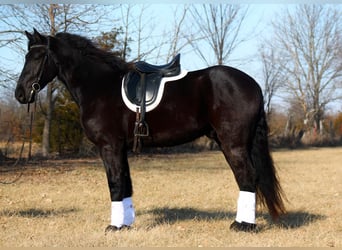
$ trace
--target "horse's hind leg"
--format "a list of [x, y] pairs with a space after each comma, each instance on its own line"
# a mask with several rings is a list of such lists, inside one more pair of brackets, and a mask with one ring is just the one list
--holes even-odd
[[243, 231], [252, 231], [256, 229], [255, 218], [256, 196], [256, 173], [253, 167], [251, 159], [246, 145], [242, 144], [233, 146], [233, 145], [220, 141], [220, 145], [225, 157], [229, 164], [233, 172], [235, 178], [239, 187], [239, 197], [237, 203], [237, 211], [236, 218], [234, 222], [230, 228], [234, 230]]
[[218, 130], [217, 135], [217, 139], [224, 154], [233, 172], [240, 190], [238, 202], [236, 220], [231, 227], [233, 229], [249, 231], [255, 228], [255, 214], [256, 192], [260, 203], [267, 206], [269, 212], [273, 219], [277, 219], [278, 217], [286, 212], [282, 198], [283, 194], [269, 150], [267, 132], [267, 122], [263, 111], [258, 118], [254, 126], [238, 126], [233, 123], [229, 123], [230, 126], [225, 126], [225, 129]]

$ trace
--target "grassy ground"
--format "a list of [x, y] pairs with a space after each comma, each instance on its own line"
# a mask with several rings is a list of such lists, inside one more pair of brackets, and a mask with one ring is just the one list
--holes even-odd
[[[283, 187], [287, 195], [287, 204], [288, 214], [277, 223], [272, 223], [266, 211], [258, 207], [257, 222], [259, 229], [257, 233], [246, 233], [230, 232], [229, 227], [235, 216], [238, 189], [232, 174], [221, 153], [215, 152], [196, 154], [140, 156], [130, 158], [131, 170], [135, 193], [133, 198], [137, 214], [136, 222], [131, 230], [113, 233], [105, 235], [104, 230], [110, 220], [110, 203], [105, 174], [100, 160], [64, 160], [43, 162], [40, 166], [28, 166], [18, 181], [9, 185], [0, 184], [0, 246], [196, 246], [319, 246], [323, 247], [332, 246], [342, 247], [342, 193], [341, 170], [342, 148], [333, 148], [274, 152], [273, 155]], [[9, 182], [17, 177], [20, 172], [9, 171], [1, 173], [0, 181]]]

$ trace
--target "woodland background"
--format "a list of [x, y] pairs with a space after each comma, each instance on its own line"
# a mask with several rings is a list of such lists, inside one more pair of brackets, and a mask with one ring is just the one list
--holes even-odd
[[[257, 61], [261, 66], [258, 81], [263, 90], [266, 110], [270, 129], [269, 136], [272, 147], [334, 146], [342, 145], [342, 113], [341, 108], [342, 88], [342, 13], [341, 5], [311, 4], [286, 5], [279, 9], [270, 20], [267, 27], [269, 31], [263, 36], [246, 28], [251, 26], [247, 18], [253, 14], [253, 5], [210, 4], [169, 5], [167, 25], [157, 29], [158, 15], [155, 11], [157, 6], [137, 4], [98, 5], [62, 4], [12, 4], [0, 6], [0, 93], [0, 127], [1, 157], [9, 157], [24, 142], [31, 146], [26, 157], [39, 156], [45, 157], [57, 156], [96, 156], [96, 149], [85, 137], [79, 122], [78, 108], [57, 78], [39, 95], [39, 99], [35, 107], [31, 106], [29, 114], [26, 106], [19, 105], [14, 98], [14, 88], [22, 67], [27, 48], [25, 30], [32, 32], [32, 26], [41, 32], [51, 35], [61, 32], [69, 32], [83, 35], [91, 39], [104, 49], [112, 51], [127, 61], [145, 60], [151, 63], [162, 64], [170, 61], [173, 56], [179, 53], [192, 60], [185, 59], [188, 66], [193, 61], [199, 61], [203, 67], [217, 64], [240, 65], [252, 60]], [[205, 137], [194, 142], [174, 148], [154, 149], [159, 152], [171, 151], [176, 152], [216, 149], [216, 144]], [[255, 40], [259, 45], [251, 58], [237, 57], [235, 53], [247, 40]], [[37, 147], [33, 154], [31, 150], [33, 144]]]

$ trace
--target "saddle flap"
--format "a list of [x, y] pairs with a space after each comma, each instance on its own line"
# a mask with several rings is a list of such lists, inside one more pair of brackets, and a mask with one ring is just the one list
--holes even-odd
[[[130, 72], [126, 75], [124, 83], [124, 88], [126, 95], [130, 102], [138, 106], [140, 106], [142, 99], [142, 91], [141, 87], [140, 80], [141, 77], [139, 73], [135, 72]], [[146, 104], [147, 106], [154, 102], [157, 97], [159, 88], [161, 82], [162, 76], [158, 73], [152, 73], [154, 74], [149, 74], [145, 76], [146, 78], [146, 87], [145, 98]]]
[[[136, 112], [137, 108], [140, 108], [141, 102], [141, 93], [139, 89], [140, 81], [140, 73], [136, 72], [137, 71], [132, 71], [125, 75], [122, 81], [121, 92], [123, 101], [126, 105], [131, 111]], [[153, 80], [151, 83], [148, 83], [151, 79], [146, 78], [146, 89], [148, 89], [148, 93], [145, 94], [146, 102], [146, 112], [150, 112], [158, 106], [162, 98], [164, 91], [165, 84], [168, 82], [172, 82], [180, 79], [186, 76], [188, 72], [186, 70], [182, 70], [180, 74], [176, 76], [172, 77], [162, 77], [159, 82], [158, 78], [153, 78]]]

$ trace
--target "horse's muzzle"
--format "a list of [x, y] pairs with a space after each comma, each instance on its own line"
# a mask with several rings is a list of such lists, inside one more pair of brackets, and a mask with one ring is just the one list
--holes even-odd
[[17, 87], [15, 91], [15, 98], [22, 104], [26, 104], [34, 102], [35, 98], [35, 93], [28, 93], [21, 87]]

